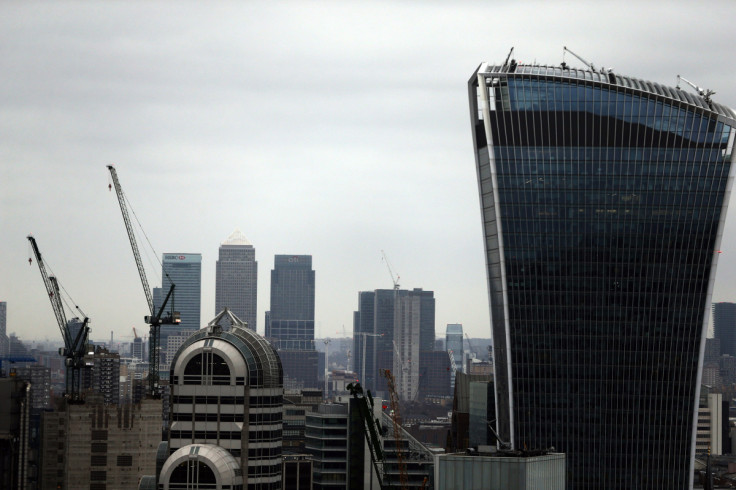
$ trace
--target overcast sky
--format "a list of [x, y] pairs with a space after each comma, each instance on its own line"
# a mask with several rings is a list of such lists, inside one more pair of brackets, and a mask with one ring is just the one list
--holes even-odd
[[[219, 244], [238, 227], [254, 245], [259, 266], [258, 328], [262, 333], [274, 254], [312, 254], [316, 278], [317, 337], [336, 336], [344, 325], [350, 335], [359, 291], [393, 287], [380, 250], [385, 250], [403, 288], [422, 288], [436, 292], [436, 334], [443, 335], [446, 323], [462, 323], [470, 336], [491, 337], [481, 227], [467, 100], [467, 81], [480, 62], [502, 62], [512, 45], [519, 61], [560, 64], [563, 44], [590, 61], [629, 76], [675, 85], [677, 73], [717, 92], [713, 100], [736, 107], [734, 55], [736, 2], [389, 2], [170, 2], [4, 2], [0, 9], [0, 301], [8, 301], [8, 330], [26, 338], [60, 338], [36, 263], [29, 267], [27, 234], [32, 233], [60, 281], [92, 320], [92, 339], [126, 338], [134, 327], [145, 330], [142, 318], [147, 308], [114, 192], [109, 192], [106, 164], [115, 164], [124, 189], [157, 252], [197, 252], [203, 254], [202, 323], [214, 317], [215, 264]], [[736, 216], [731, 205], [713, 300], [735, 300]], [[160, 285], [160, 267], [147, 261], [150, 286]], [[565, 60], [574, 66], [583, 66], [568, 55]]]

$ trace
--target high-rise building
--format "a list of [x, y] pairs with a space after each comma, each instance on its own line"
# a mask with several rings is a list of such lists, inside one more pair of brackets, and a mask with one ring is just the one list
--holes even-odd
[[455, 362], [457, 366], [458, 370], [464, 371], [464, 350], [463, 329], [462, 324], [447, 324], [446, 329], [446, 338], [445, 342], [446, 350], [452, 351]]
[[0, 356], [7, 356], [9, 348], [9, 341], [6, 333], [7, 323], [7, 302], [2, 301], [4, 302], [0, 302]]
[[266, 314], [265, 336], [275, 344], [279, 352], [284, 370], [285, 386], [290, 389], [315, 388], [320, 386], [318, 379], [318, 354], [314, 347], [315, 272], [312, 268], [312, 255], [275, 255], [274, 268], [271, 272], [270, 310]]
[[721, 354], [727, 354], [732, 356], [736, 356], [736, 303], [726, 302], [721, 302], [712, 304], [714, 334], [714, 338], [719, 340], [720, 344], [720, 350]]
[[432, 292], [416, 288], [412, 290], [389, 290], [381, 289], [370, 292], [360, 292], [358, 309], [354, 314], [354, 344], [355, 366], [362, 384], [370, 390], [386, 392], [386, 381], [380, 375], [381, 370], [391, 369], [395, 374], [399, 396], [405, 400], [414, 400], [419, 393], [420, 363], [421, 353], [434, 351], [435, 339], [435, 300]]
[[555, 448], [567, 454], [567, 488], [688, 488], [692, 486], [696, 425], [707, 314], [729, 193], [736, 120], [735, 112], [696, 93], [625, 76], [560, 66], [522, 65], [513, 60], [499, 67], [482, 64], [469, 80], [470, 112], [484, 234], [495, 366], [497, 433], [514, 448]]
[[[225, 309], [205, 327], [189, 337], [180, 348], [171, 364], [171, 425], [168, 441], [163, 443], [159, 453], [164, 456], [158, 477], [143, 477], [148, 481], [157, 481], [160, 489], [194, 488], [224, 488], [281, 489], [283, 390], [283, 375], [279, 356], [269, 343]], [[223, 320], [229, 320], [230, 328], [221, 327]]]
[[240, 318], [246, 322], [249, 328], [256, 330], [257, 306], [257, 264], [254, 247], [239, 230], [235, 230], [221, 245], [219, 249], [219, 257], [216, 263], [216, 312], [220, 312], [226, 307]]
[[167, 305], [167, 310], [180, 311], [181, 323], [177, 325], [161, 325], [161, 348], [165, 349], [168, 334], [184, 331], [194, 332], [201, 327], [201, 266], [202, 258], [200, 253], [164, 253], [162, 266], [162, 285], [161, 292], [164, 296], [158, 301], [162, 302], [169, 290], [172, 282], [175, 284], [174, 296]]

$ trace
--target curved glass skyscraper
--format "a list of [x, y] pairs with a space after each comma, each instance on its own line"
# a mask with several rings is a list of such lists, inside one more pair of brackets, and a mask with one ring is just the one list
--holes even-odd
[[693, 470], [695, 424], [710, 297], [730, 188], [736, 113], [729, 109], [690, 92], [613, 74], [554, 67], [517, 65], [514, 61], [502, 66], [481, 65], [468, 82], [488, 274], [495, 368], [497, 427], [500, 438], [520, 449], [554, 448], [567, 454], [567, 488], [683, 489], [690, 486]]

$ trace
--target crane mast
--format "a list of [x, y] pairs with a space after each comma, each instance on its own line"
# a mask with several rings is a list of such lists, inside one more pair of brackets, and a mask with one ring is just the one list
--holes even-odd
[[382, 372], [387, 381], [391, 409], [392, 411], [391, 417], [393, 424], [393, 433], [396, 445], [397, 459], [400, 487], [402, 490], [408, 488], [408, 476], [406, 462], [404, 458], [402, 443], [402, 435], [401, 428], [399, 424], [400, 419], [399, 402], [395, 384], [395, 379], [391, 371], [387, 369]]
[[151, 291], [142, 262], [134, 232], [130, 220], [124, 195], [114, 166], [108, 165], [107, 167], [110, 173], [116, 193], [126, 229], [150, 312], [150, 316], [145, 316], [144, 320], [150, 325], [149, 344], [149, 394], [154, 397], [159, 397], [160, 339], [160, 325], [165, 324], [180, 324], [179, 313], [175, 311], [170, 315], [162, 317], [165, 308], [175, 289], [175, 284], [172, 284], [158, 312], [156, 312]]
[[89, 318], [85, 317], [79, 330], [73, 339], [71, 334], [64, 310], [57, 278], [48, 274], [35, 238], [29, 234], [27, 238], [31, 245], [48, 295], [64, 342], [64, 347], [60, 349], [59, 354], [65, 357], [66, 375], [66, 397], [72, 403], [82, 403], [81, 388], [81, 371], [84, 366], [84, 359], [89, 332]]

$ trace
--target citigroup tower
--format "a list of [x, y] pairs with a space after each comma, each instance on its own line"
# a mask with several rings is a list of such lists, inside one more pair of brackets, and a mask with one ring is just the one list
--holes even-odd
[[521, 65], [512, 60], [500, 66], [482, 64], [469, 81], [470, 108], [484, 236], [495, 364], [496, 428], [500, 441], [516, 449], [554, 449], [567, 453], [567, 488], [685, 489], [692, 485], [697, 411], [709, 305], [730, 189], [736, 114], [707, 96], [613, 73], [557, 66]]

